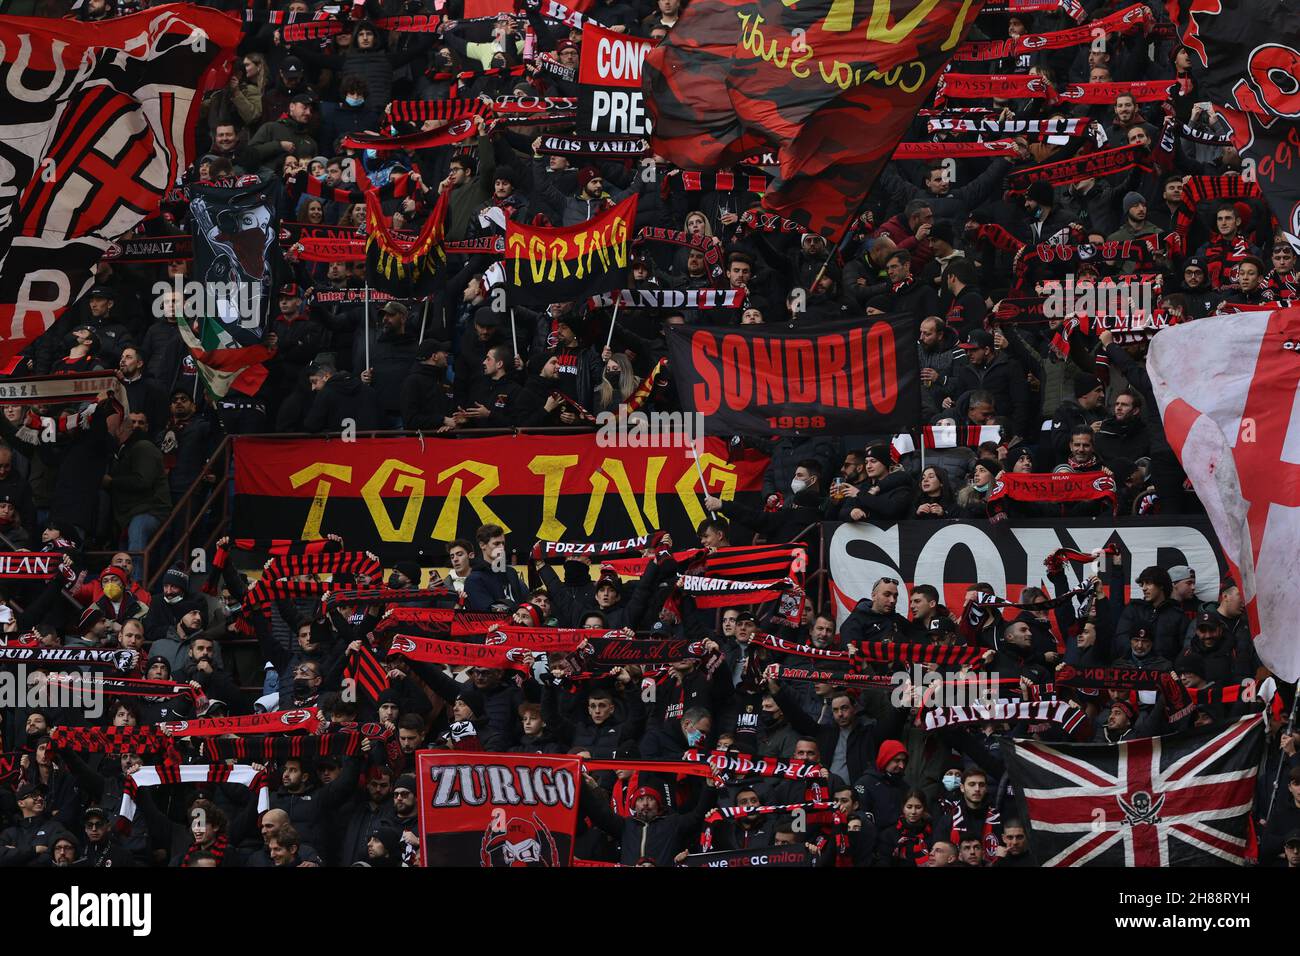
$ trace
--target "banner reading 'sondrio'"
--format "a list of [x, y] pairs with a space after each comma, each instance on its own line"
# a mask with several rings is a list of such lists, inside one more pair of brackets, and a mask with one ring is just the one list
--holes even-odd
[[646, 111], [642, 86], [642, 64], [647, 54], [654, 46], [654, 41], [630, 36], [603, 28], [593, 23], [584, 23], [582, 32], [581, 57], [578, 78], [580, 83], [577, 132], [580, 136], [599, 135], [648, 136], [651, 131], [651, 122]]
[[[874, 582], [886, 576], [900, 581], [899, 607], [904, 606], [913, 585], [926, 584], [936, 587], [945, 606], [960, 611], [966, 590], [977, 581], [990, 584], [996, 594], [1017, 602], [1025, 586], [1047, 586], [1043, 559], [1061, 547], [1088, 553], [1112, 543], [1121, 549], [1130, 600], [1142, 597], [1136, 580], [1145, 567], [1187, 565], [1193, 569], [1200, 600], [1217, 600], [1219, 582], [1227, 567], [1212, 526], [1205, 516], [1160, 517], [1147, 516], [1139, 518], [1098, 518], [1073, 521], [1015, 520], [998, 530], [988, 521], [914, 520], [890, 524], [863, 522], [823, 525], [824, 540], [829, 541], [829, 569], [833, 579], [832, 594], [841, 623], [859, 600], [869, 596]], [[1065, 572], [1071, 588], [1084, 583], [1086, 565], [1066, 561]]]
[[555, 867], [571, 865], [581, 773], [580, 758], [566, 755], [481, 754], [421, 751], [416, 754], [417, 788], [422, 861], [424, 866]]
[[[525, 554], [535, 541], [614, 540], [665, 530], [680, 542], [693, 540], [694, 530], [706, 516], [701, 503], [699, 476], [689, 448], [601, 446], [595, 434], [560, 436], [525, 435], [475, 439], [370, 438], [353, 441], [243, 437], [236, 438], [234, 536], [316, 540], [331, 532], [341, 534], [351, 547], [398, 557], [441, 554], [444, 542], [472, 535], [481, 524], [499, 524], [508, 532], [508, 547]], [[752, 452], [731, 456], [730, 445], [719, 439], [706, 437], [700, 463], [710, 494], [751, 507], [760, 507], [762, 481], [769, 459]]]
[[764, 149], [779, 149], [780, 177], [764, 197], [764, 207], [833, 240], [839, 238], [979, 13], [983, 0], [734, 0], [699, 0], [688, 5], [671, 33], [645, 57], [643, 81], [653, 122], [652, 149], [685, 169], [713, 170], [728, 167]]
[[871, 316], [858, 319], [791, 329], [762, 325], [723, 327], [670, 326], [668, 334], [671, 367], [683, 408], [703, 415], [707, 434], [785, 434], [819, 432], [858, 434], [897, 431], [917, 426], [920, 410], [919, 374], [912, 316]]
[[608, 210], [578, 225], [560, 228], [530, 227], [508, 220], [503, 264], [511, 301], [523, 305], [547, 306], [554, 303], [584, 299], [597, 293], [622, 287], [627, 273], [628, 259], [628, 239], [636, 218], [637, 195], [633, 194]]

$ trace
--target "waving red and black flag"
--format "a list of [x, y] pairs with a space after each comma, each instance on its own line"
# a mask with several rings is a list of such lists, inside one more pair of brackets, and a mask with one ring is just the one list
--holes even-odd
[[0, 145], [6, 192], [0, 202], [0, 349], [2, 363], [46, 330], [93, 282], [92, 267], [119, 237], [156, 211], [189, 160], [201, 92], [224, 82], [230, 52], [239, 41], [239, 22], [219, 12], [188, 4], [172, 4], [117, 19], [87, 24], [44, 18], [6, 17], [0, 23], [0, 106], [9, 128]]
[[1295, 78], [1300, 71], [1300, 9], [1268, 0], [1235, 0], [1225, 12], [1223, 0], [1166, 0], [1166, 9], [1190, 55], [1197, 100], [1209, 100], [1231, 126], [1233, 142], [1243, 160], [1255, 161], [1257, 182], [1292, 246], [1300, 250], [1300, 171], [1292, 160], [1300, 110]]
[[882, 0], [789, 5], [781, 0], [695, 0], [663, 42], [645, 57], [643, 81], [654, 123], [652, 148], [681, 167], [710, 170], [728, 167], [759, 151], [779, 148], [780, 178], [764, 198], [764, 207], [834, 240], [842, 236], [867, 192], [978, 15], [983, 0]]
[[554, 228], [525, 226], [512, 220], [507, 222], [504, 265], [512, 303], [544, 307], [559, 302], [585, 299], [594, 294], [624, 287], [628, 264], [628, 244], [636, 218], [637, 196], [633, 195], [590, 219], [571, 227]]

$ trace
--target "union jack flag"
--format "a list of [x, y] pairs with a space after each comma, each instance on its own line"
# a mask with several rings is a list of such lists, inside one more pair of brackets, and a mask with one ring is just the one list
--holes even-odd
[[1161, 737], [1137, 738], [1116, 745], [1072, 744], [1053, 745], [1037, 741], [1016, 741], [1007, 763], [1028, 827], [1030, 846], [1044, 867], [1099, 865], [1138, 867], [1243, 864], [1253, 843], [1249, 820], [1264, 743], [1263, 716], [1255, 714], [1230, 724], [1206, 727]]

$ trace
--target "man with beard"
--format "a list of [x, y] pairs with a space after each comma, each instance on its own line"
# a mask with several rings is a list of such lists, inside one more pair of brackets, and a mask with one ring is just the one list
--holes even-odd
[[[410, 320], [409, 309], [398, 301], [388, 301], [382, 309], [382, 330], [372, 343], [369, 352], [370, 366], [360, 373], [360, 380], [375, 390], [380, 409], [387, 419], [383, 424], [388, 428], [401, 428], [401, 394], [403, 384], [414, 366], [417, 343], [415, 334], [408, 326]], [[353, 368], [360, 368], [365, 364], [364, 342], [354, 343]]]
[[1214, 312], [1225, 296], [1215, 290], [1210, 283], [1206, 260], [1199, 256], [1191, 256], [1184, 262], [1182, 285], [1178, 291], [1186, 298], [1190, 317], [1194, 319], [1204, 318]]
[[283, 176], [286, 157], [293, 156], [306, 161], [318, 153], [317, 144], [310, 131], [316, 101], [311, 93], [297, 93], [290, 99], [287, 114], [263, 124], [252, 137], [242, 154], [242, 165], [250, 169], [259, 169], [263, 175]]
[[320, 846], [326, 834], [333, 828], [335, 812], [355, 789], [359, 777], [360, 765], [356, 758], [345, 758], [342, 771], [334, 781], [323, 786], [315, 786], [304, 758], [290, 757], [282, 762], [281, 787], [270, 796], [271, 807], [286, 812], [289, 820], [301, 836], [303, 842], [313, 846]]
[[558, 360], [557, 385], [560, 391], [589, 410], [593, 406], [595, 390], [600, 383], [604, 364], [600, 358], [600, 352], [594, 345], [584, 348], [581, 342], [579, 321], [572, 313], [559, 316], [554, 320], [556, 337], [556, 355]]
[[534, 141], [534, 187], [547, 206], [558, 214], [558, 220], [553, 225], [564, 227], [574, 226], [591, 219], [636, 192], [641, 184], [636, 178], [627, 189], [606, 190], [604, 177], [595, 166], [585, 166], [580, 169], [575, 184], [578, 192], [568, 196], [557, 187], [552, 176], [547, 175], [546, 162], [536, 151], [540, 141]]
[[1112, 416], [1105, 419], [1095, 428], [1095, 444], [1097, 452], [1103, 461], [1119, 459], [1133, 461], [1151, 455], [1151, 442], [1142, 414], [1142, 399], [1132, 388], [1127, 388], [1115, 397]]
[[[103, 484], [108, 489], [117, 527], [126, 533], [128, 550], [141, 554], [170, 512], [172, 499], [165, 473], [162, 453], [148, 438], [148, 420], [143, 411], [132, 411], [119, 429], [118, 437], [121, 442]], [[143, 568], [139, 568], [136, 580], [141, 581]]]
[[1181, 650], [1187, 621], [1182, 611], [1171, 599], [1173, 587], [1168, 571], [1158, 566], [1150, 566], [1143, 569], [1136, 580], [1144, 597], [1129, 603], [1122, 611], [1115, 628], [1113, 655], [1120, 658], [1130, 652], [1130, 636], [1140, 629], [1146, 630], [1149, 640], [1154, 640], [1154, 648], [1159, 657], [1171, 662]]
[[19, 814], [12, 825], [0, 832], [0, 866], [23, 866], [47, 860], [54, 838], [66, 833], [66, 829], [46, 812], [46, 797], [43, 787], [29, 781], [20, 784], [14, 794]]
[[[712, 828], [712, 852], [738, 850], [759, 849], [772, 846], [775, 821], [771, 815], [749, 814], [714, 824]], [[736, 793], [735, 806], [742, 808], [755, 808], [763, 805], [758, 791], [749, 786], [744, 786]]]
[[793, 729], [817, 742], [818, 753], [827, 759], [827, 766], [833, 775], [845, 782], [858, 781], [874, 765], [883, 742], [898, 737], [908, 712], [906, 708], [888, 708], [887, 719], [879, 721], [862, 716], [853, 695], [841, 690], [831, 695], [832, 725], [822, 725], [800, 708], [794, 694], [774, 680], [769, 680], [768, 685], [776, 703], [787, 716]]
[[390, 769], [382, 766], [371, 766], [367, 771], [364, 793], [354, 795], [350, 803], [344, 805], [336, 815], [336, 820], [347, 820], [337, 862], [343, 865], [350, 865], [367, 859], [367, 845], [370, 833], [384, 820], [393, 818], [391, 794], [393, 778]]
[[1148, 221], [1148, 208], [1144, 195], [1135, 191], [1131, 191], [1124, 195], [1123, 206], [1125, 217], [1125, 223], [1107, 236], [1107, 241], [1133, 241], [1149, 235], [1158, 235], [1161, 230]]
[[882, 577], [873, 584], [871, 597], [858, 602], [841, 628], [840, 637], [842, 643], [862, 644], [867, 642], [888, 640], [901, 641], [908, 632], [908, 622], [895, 611], [898, 597], [898, 581], [892, 578]]
[[1039, 463], [1040, 470], [1047, 470], [1050, 466], [1066, 461], [1070, 453], [1070, 439], [1079, 426], [1087, 426], [1095, 430], [1104, 417], [1105, 389], [1099, 379], [1092, 375], [1082, 375], [1073, 380], [1073, 399], [1062, 402], [1053, 415], [1050, 438], [1052, 456], [1050, 460], [1044, 460]]
[[580, 804], [581, 813], [619, 844], [621, 865], [634, 866], [645, 858], [657, 866], [668, 867], [687, 853], [694, 835], [699, 829], [706, 815], [716, 805], [718, 784], [712, 777], [706, 778], [705, 787], [691, 808], [665, 813], [663, 793], [657, 787], [645, 786], [638, 789], [633, 798], [633, 816], [622, 818], [612, 809], [608, 795], [589, 774], [584, 773]]
[[379, 399], [374, 390], [364, 379], [337, 369], [331, 361], [319, 360], [308, 367], [307, 371], [312, 397], [311, 405], [303, 419], [303, 427], [307, 432], [340, 431], [350, 421], [357, 430], [379, 428], [383, 422]]
[[407, 865], [413, 865], [419, 853], [419, 829], [416, 793], [416, 778], [410, 773], [399, 776], [394, 782], [392, 789], [392, 815], [387, 822], [400, 833], [402, 861]]
[[304, 371], [317, 357], [324, 335], [323, 326], [303, 310], [302, 292], [295, 283], [286, 283], [279, 291], [279, 315], [271, 325], [265, 343], [270, 348], [275, 348], [275, 354], [265, 363], [270, 375], [272, 393], [281, 399], [293, 390]]

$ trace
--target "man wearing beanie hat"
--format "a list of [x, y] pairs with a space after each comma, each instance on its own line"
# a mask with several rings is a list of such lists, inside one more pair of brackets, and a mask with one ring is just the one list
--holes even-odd
[[[1148, 206], [1146, 198], [1140, 192], [1130, 191], [1123, 198], [1122, 207], [1125, 217], [1124, 224], [1106, 237], [1108, 241], [1133, 241], [1149, 235], [1157, 235], [1161, 230], [1148, 220]], [[1126, 271], [1133, 270], [1126, 267]]]
[[691, 848], [690, 841], [702, 824], [704, 817], [716, 806], [718, 794], [717, 785], [713, 778], [707, 778], [705, 786], [694, 805], [685, 810], [665, 812], [663, 793], [657, 787], [641, 786], [635, 791], [631, 800], [632, 815], [625, 819], [612, 809], [610, 795], [586, 775], [580, 798], [580, 811], [620, 846], [620, 864], [633, 867], [642, 858], [652, 860], [655, 866], [671, 866]]
[[963, 355], [956, 359], [948, 376], [941, 387], [937, 381], [932, 387], [939, 390], [940, 405], [961, 419], [968, 410], [973, 396], [967, 393], [985, 392], [992, 396], [995, 415], [1010, 419], [1012, 436], [1004, 431], [1002, 439], [1005, 444], [1014, 436], [1038, 436], [1041, 423], [1032, 404], [1024, 367], [1005, 350], [999, 349], [993, 335], [978, 326], [966, 331], [958, 345]]
[[1138, 706], [1131, 700], [1126, 697], [1112, 702], [1104, 723], [1097, 732], [1093, 742], [1113, 744], [1129, 739], [1153, 736], [1163, 731], [1163, 704], [1158, 703], [1144, 714], [1140, 714]]
[[1042, 180], [1034, 180], [1026, 190], [1023, 208], [1028, 221], [1027, 225], [1031, 243], [1045, 242], [1069, 227], [1069, 217], [1056, 203], [1053, 188], [1050, 183]]
[[873, 765], [854, 782], [853, 789], [859, 806], [862, 811], [870, 814], [880, 827], [885, 828], [900, 817], [904, 795], [910, 786], [903, 780], [909, 757], [907, 748], [901, 740], [887, 739], [881, 742]]
[[864, 480], [856, 485], [849, 485], [840, 500], [831, 500], [827, 513], [828, 520], [897, 520], [905, 515], [912, 493], [911, 481], [904, 470], [891, 472], [893, 460], [888, 446], [883, 444], [867, 447], [864, 460]]
[[1054, 412], [1048, 448], [1042, 449], [1039, 470], [1049, 470], [1053, 466], [1063, 463], [1070, 457], [1070, 438], [1076, 427], [1087, 426], [1097, 431], [1105, 417], [1105, 389], [1096, 375], [1084, 374], [1075, 378], [1073, 384], [1073, 397], [1062, 402]]
[[413, 561], [398, 561], [393, 564], [393, 570], [387, 582], [389, 588], [396, 589], [419, 589], [423, 575], [423, 571], [419, 564]]
[[580, 168], [575, 182], [576, 194], [566, 195], [557, 186], [554, 177], [547, 173], [547, 160], [538, 151], [541, 141], [539, 136], [533, 143], [534, 155], [534, 186], [545, 204], [559, 215], [559, 222], [552, 224], [567, 227], [584, 222], [603, 212], [608, 206], [619, 202], [636, 192], [642, 182], [637, 176], [628, 188], [607, 190], [603, 176], [598, 169], [590, 165]]
[[402, 422], [407, 429], [431, 432], [455, 427], [455, 419], [451, 416], [450, 391], [448, 387], [447, 374], [451, 345], [447, 342], [427, 337], [415, 347], [416, 363], [410, 373], [405, 376], [401, 384], [400, 403]]

